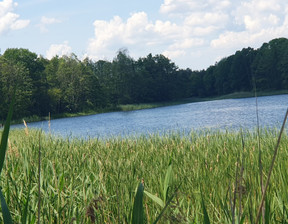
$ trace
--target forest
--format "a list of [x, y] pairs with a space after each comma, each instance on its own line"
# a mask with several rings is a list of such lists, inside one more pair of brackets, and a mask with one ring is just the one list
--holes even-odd
[[131, 57], [126, 49], [120, 49], [112, 61], [100, 60], [96, 61], [86, 58], [80, 61], [74, 53], [69, 56], [55, 57], [49, 60], [26, 49], [16, 48], [7, 49], [0, 57], [0, 122], [6, 116], [9, 104], [14, 93], [16, 90], [16, 102], [14, 110], [15, 119], [24, 117], [35, 116], [43, 117], [49, 114], [73, 113], [91, 111], [112, 110], [123, 104], [135, 104], [157, 102], [165, 102], [194, 97], [210, 97], [223, 95], [241, 91], [253, 91], [255, 85], [259, 91], [288, 90], [288, 38], [278, 38], [265, 43], [258, 49], [244, 48], [201, 71], [194, 71], [190, 68], [180, 69], [168, 58], [160, 54], [156, 55], [149, 54], [145, 57], [136, 60]]

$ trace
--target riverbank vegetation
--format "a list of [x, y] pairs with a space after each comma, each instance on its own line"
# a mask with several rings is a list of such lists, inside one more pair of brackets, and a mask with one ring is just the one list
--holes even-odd
[[26, 49], [7, 49], [0, 57], [0, 122], [6, 116], [9, 103], [15, 87], [17, 85], [14, 119], [23, 119], [23, 117], [31, 117], [35, 120], [45, 117], [50, 113], [52, 118], [73, 114], [94, 113], [125, 109], [131, 109], [131, 105], [151, 105], [180, 101], [184, 99], [201, 100], [209, 98], [213, 98], [240, 92], [253, 93], [255, 85], [257, 91], [274, 92], [288, 89], [288, 40], [284, 38], [279, 38], [263, 44], [260, 49], [245, 48], [228, 57], [224, 58], [215, 64], [204, 70], [194, 71], [190, 68], [180, 69], [169, 59], [162, 55], [148, 55], [137, 60], [130, 57], [127, 50], [123, 49], [119, 50], [113, 61], [94, 61], [88, 58], [81, 60], [75, 55], [55, 57], [50, 60], [44, 58]]
[[[229, 132], [220, 132], [204, 131], [200, 133], [192, 132], [188, 135], [177, 133], [161, 136], [157, 135], [123, 138], [112, 138], [107, 140], [91, 139], [64, 139], [45, 134], [41, 131], [26, 129], [20, 130], [14, 130], [10, 133], [6, 159], [0, 182], [1, 187], [15, 223], [19, 223], [25, 219], [30, 223], [35, 223], [38, 218], [38, 207], [41, 223], [131, 223], [133, 206], [136, 190], [140, 182], [144, 183], [144, 192], [143, 201], [144, 219], [151, 224], [159, 215], [167, 201], [173, 196], [172, 200], [161, 217], [160, 223], [208, 223], [208, 218], [210, 223], [232, 223], [233, 215], [237, 224], [240, 219], [246, 223], [255, 223], [257, 210], [261, 200], [261, 177], [266, 182], [279, 132], [274, 129], [260, 129], [261, 143], [261, 164], [259, 165], [259, 144], [256, 131]], [[288, 143], [288, 136], [283, 134], [275, 164], [271, 177], [265, 201], [265, 223], [284, 223], [288, 222], [287, 203], [287, 194], [288, 172], [287, 165]], [[40, 188], [40, 196], [38, 192], [39, 164], [41, 169]], [[40, 164], [38, 159], [40, 154]], [[258, 174], [263, 171], [263, 175]]]

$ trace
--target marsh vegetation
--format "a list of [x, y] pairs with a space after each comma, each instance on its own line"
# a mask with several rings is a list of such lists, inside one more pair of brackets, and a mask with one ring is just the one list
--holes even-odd
[[[160, 204], [175, 193], [175, 189], [181, 184], [176, 194], [161, 218], [159, 223], [202, 223], [204, 219], [202, 199], [211, 223], [232, 223], [232, 208], [235, 203], [235, 220], [243, 219], [245, 223], [254, 223], [262, 195], [259, 171], [259, 153], [257, 135], [257, 131], [229, 132], [214, 132], [192, 133], [188, 136], [182, 136], [178, 134], [167, 136], [159, 136], [155, 135], [132, 138], [115, 138], [104, 141], [93, 139], [88, 140], [55, 138], [40, 131], [24, 129], [12, 131], [8, 142], [7, 158], [1, 179], [2, 190], [15, 222], [19, 223], [23, 217], [24, 208], [27, 202], [27, 223], [35, 223], [37, 219], [38, 196], [38, 154], [41, 149], [41, 223], [71, 223], [74, 219], [76, 223], [112, 223], [130, 223], [136, 189], [140, 182], [144, 181], [145, 190], [149, 194], [144, 194], [143, 200], [145, 220], [149, 223], [155, 220], [163, 208]], [[284, 134], [281, 142], [265, 200], [265, 218], [272, 223], [284, 223], [288, 221], [287, 211], [287, 190], [288, 174], [287, 169], [288, 137]], [[263, 178], [267, 177], [279, 131], [274, 129], [261, 129], [262, 162]], [[169, 167], [171, 167], [171, 173], [168, 181], [166, 175]], [[161, 200], [151, 197], [149, 193]]]

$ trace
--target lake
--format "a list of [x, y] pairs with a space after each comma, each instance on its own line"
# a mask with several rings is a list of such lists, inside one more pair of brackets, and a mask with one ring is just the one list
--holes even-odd
[[[255, 129], [257, 125], [256, 112], [256, 98], [244, 98], [242, 99], [229, 99], [200, 102], [149, 109], [125, 112], [115, 112], [93, 115], [69, 118], [51, 120], [50, 131], [48, 125], [48, 121], [36, 122], [27, 124], [29, 128], [38, 128], [55, 135], [59, 135], [65, 137], [77, 137], [106, 138], [116, 136], [122, 137], [155, 134], [160, 134], [174, 132], [188, 133], [192, 130], [196, 131], [209, 129], [210, 130], [227, 130], [240, 130], [240, 128], [249, 129]], [[258, 97], [258, 108], [260, 127], [279, 128], [283, 121], [288, 104], [288, 95], [278, 95], [274, 96]], [[24, 128], [23, 124], [18, 125], [13, 125], [12, 128]]]

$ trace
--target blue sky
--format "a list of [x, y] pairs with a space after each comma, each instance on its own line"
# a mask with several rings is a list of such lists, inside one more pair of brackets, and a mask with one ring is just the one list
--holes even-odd
[[2, 0], [0, 4], [0, 46], [2, 54], [7, 48], [26, 48], [49, 59], [54, 56], [74, 53], [81, 59], [87, 56], [95, 60], [103, 59], [112, 60], [120, 48], [127, 48], [131, 57], [136, 59], [147, 56], [147, 54], [163, 54], [168, 57], [181, 68], [190, 68], [194, 70], [204, 69], [225, 57], [230, 55], [245, 47], [259, 48], [263, 43], [275, 38], [288, 37], [288, 0], [168, 0], [107, 0], [103, 1], [93, 0], [85, 0], [81, 1], [71, 0]]

